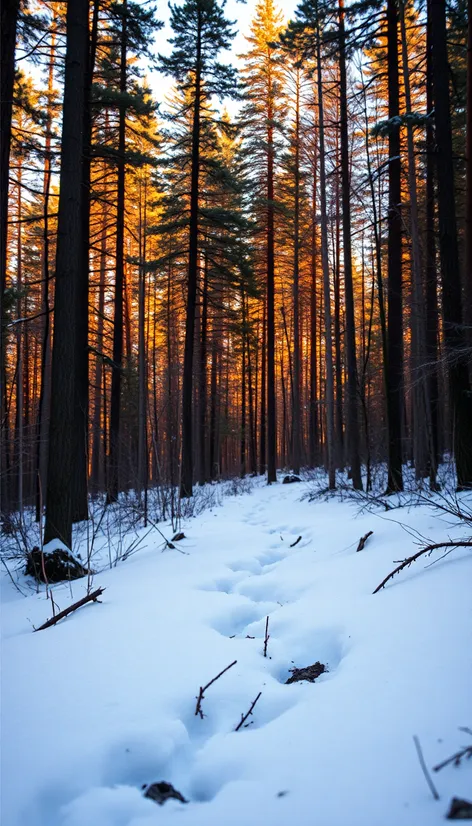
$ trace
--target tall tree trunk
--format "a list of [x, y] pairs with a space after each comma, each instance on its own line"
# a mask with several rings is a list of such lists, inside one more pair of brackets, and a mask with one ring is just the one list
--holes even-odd
[[78, 284], [80, 277], [82, 175], [83, 149], [83, 112], [88, 53], [88, 0], [76, 0], [67, 6], [66, 30], [67, 34], [61, 152], [61, 164], [56, 263], [55, 307], [51, 394], [52, 399], [50, 428], [46, 518], [44, 541], [59, 539], [70, 548], [72, 541], [72, 478], [74, 471], [74, 440], [73, 436], [75, 391], [76, 307]]
[[[411, 307], [412, 397], [413, 455], [417, 480], [423, 479], [433, 467], [430, 456], [432, 452], [432, 440], [430, 414], [426, 382], [426, 324], [424, 310], [424, 296], [419, 224], [414, 141], [412, 125], [410, 121], [407, 125], [408, 182], [410, 205], [411, 261], [412, 297]], [[399, 0], [403, 75], [406, 111], [407, 115], [412, 112], [409, 69], [404, 0]]]
[[388, 0], [387, 11], [388, 110], [390, 123], [389, 132], [389, 197], [388, 220], [388, 326], [387, 387], [388, 453], [388, 473], [387, 492], [391, 493], [403, 490], [402, 461], [403, 362], [403, 319], [402, 296], [402, 239], [401, 194], [400, 131], [399, 121], [393, 120], [399, 118], [399, 94], [397, 0]]
[[102, 215], [102, 221], [99, 260], [99, 288], [97, 322], [97, 354], [94, 378], [94, 390], [92, 440], [91, 479], [94, 492], [98, 492], [104, 484], [104, 459], [107, 448], [104, 433], [102, 438], [101, 426], [102, 418], [102, 384], [104, 369], [102, 357], [103, 350], [106, 270], [107, 258], [107, 224], [108, 214], [107, 205], [105, 204]]
[[145, 332], [146, 310], [146, 264], [147, 214], [147, 168], [144, 167], [145, 181], [140, 180], [139, 205], [140, 216], [139, 221], [139, 244], [140, 252], [139, 285], [138, 332], [138, 460], [138, 489], [146, 495], [148, 481], [147, 420], [147, 381], [146, 358], [146, 336]]
[[[334, 304], [334, 352], [335, 374], [335, 454], [336, 466], [340, 469], [344, 469], [344, 438], [343, 415], [343, 379], [341, 333], [341, 307], [340, 284], [340, 220], [339, 197], [339, 177], [337, 174], [335, 188], [335, 207], [334, 226], [332, 232], [333, 256], [333, 282]], [[336, 149], [336, 157], [339, 154]]]
[[0, 481], [0, 511], [6, 513], [9, 506], [8, 480], [9, 460], [8, 448], [9, 444], [8, 431], [6, 373], [6, 342], [4, 296], [6, 285], [9, 177], [9, 166], [15, 62], [16, 32], [19, 9], [19, 0], [3, 0], [1, 8], [0, 26], [0, 67], [1, 71], [0, 84], [0, 250]]
[[57, 23], [57, 15], [55, 7], [53, 11], [51, 41], [49, 57], [45, 135], [44, 178], [43, 176], [43, 230], [41, 255], [42, 267], [42, 311], [44, 315], [41, 348], [41, 371], [38, 410], [37, 434], [36, 475], [36, 521], [40, 519], [43, 496], [46, 489], [47, 477], [48, 438], [50, 410], [51, 370], [51, 334], [49, 292], [50, 285], [49, 258], [49, 209], [52, 169], [52, 154], [51, 149], [53, 113], [52, 109], [54, 90], [54, 71], [56, 48], [56, 40], [55, 27]]
[[358, 400], [357, 402], [358, 384], [355, 327], [352, 262], [351, 223], [348, 120], [346, 62], [346, 44], [344, 14], [344, 0], [339, 0], [339, 60], [340, 82], [340, 141], [343, 229], [343, 249], [345, 312], [345, 345], [347, 369], [347, 414], [346, 418], [347, 436], [347, 453], [354, 489], [362, 490], [362, 484], [359, 445]]
[[315, 466], [318, 456], [319, 434], [319, 426], [317, 388], [317, 260], [317, 214], [316, 210], [317, 204], [317, 169], [316, 136], [314, 136], [314, 145], [311, 217], [311, 261], [310, 314], [310, 378], [309, 401], [309, 446], [310, 466]]
[[469, 377], [472, 381], [472, 0], [468, 0], [467, 6], [468, 14], [467, 68], [466, 137], [466, 212], [465, 245], [466, 249], [464, 295], [465, 299], [464, 310], [464, 319], [466, 326], [466, 333], [469, 352], [469, 362], [470, 368]]
[[[16, 463], [17, 475], [17, 508], [22, 519], [24, 502], [23, 495], [24, 473], [24, 369], [22, 324], [16, 324], [16, 333], [17, 360], [16, 371], [16, 451], [17, 459]], [[22, 161], [21, 155], [18, 162], [17, 181], [17, 206], [18, 224], [16, 244], [16, 276], [18, 292], [17, 305], [18, 318], [23, 318], [23, 299], [22, 295], [23, 285], [23, 274], [22, 225], [21, 221], [22, 209]]]
[[300, 258], [300, 127], [300, 100], [301, 70], [297, 67], [296, 72], [295, 132], [294, 185], [294, 238], [293, 289], [293, 379], [292, 402], [292, 467], [295, 474], [299, 474], [301, 461], [301, 409], [300, 396], [301, 374], [300, 343], [300, 291], [299, 280]]
[[267, 424], [266, 417], [267, 384], [266, 379], [266, 366], [267, 362], [266, 358], [267, 342], [267, 301], [265, 297], [263, 308], [262, 333], [261, 366], [260, 395], [261, 402], [260, 405], [260, 435], [259, 458], [259, 470], [260, 474], [265, 474], [266, 470], [266, 437], [267, 433], [266, 428]]
[[439, 319], [437, 284], [436, 237], [435, 228], [435, 179], [434, 175], [435, 159], [435, 142], [433, 125], [431, 115], [434, 107], [433, 92], [431, 41], [431, 20], [428, 14], [427, 29], [427, 111], [429, 115], [426, 126], [426, 350], [428, 369], [428, 392], [431, 415], [432, 449], [430, 480], [430, 484], [434, 489], [435, 485], [436, 470], [439, 460], [439, 414], [438, 365]]
[[[122, 382], [123, 344], [124, 273], [124, 244], [126, 145], [126, 104], [121, 102], [119, 109], [117, 180], [117, 212], [115, 260], [115, 282], [113, 336], [113, 359], [111, 389], [110, 424], [110, 448], [108, 468], [109, 474], [107, 496], [107, 503], [117, 500], [119, 489], [120, 453], [121, 386]], [[127, 0], [123, 0], [122, 9], [122, 22], [120, 46], [120, 91], [124, 96], [127, 85]]]
[[215, 328], [215, 319], [213, 319], [212, 346], [212, 355], [210, 387], [211, 391], [210, 416], [210, 479], [215, 479], [218, 474], [218, 425], [217, 421], [218, 411], [218, 385], [219, 363], [219, 356], [217, 332]]
[[199, 484], [202, 485], [207, 481], [207, 436], [206, 432], [207, 410], [207, 339], [208, 317], [208, 259], [205, 254], [204, 263], [203, 285], [202, 294], [202, 305], [200, 339], [199, 391]]
[[72, 499], [72, 517], [74, 522], [88, 519], [88, 426], [89, 404], [89, 360], [88, 341], [89, 319], [89, 277], [90, 231], [91, 169], [91, 143], [92, 137], [91, 94], [97, 44], [99, 0], [94, 0], [88, 62], [85, 84], [84, 103], [84, 156], [82, 170], [83, 180], [82, 223], [81, 276], [78, 289], [76, 310], [77, 314], [76, 347], [76, 393], [74, 434], [76, 441]]
[[456, 465], [458, 489], [472, 487], [472, 401], [468, 372], [468, 359], [462, 319], [461, 290], [454, 187], [454, 172], [451, 123], [445, 5], [443, 0], [430, 0], [429, 9], [431, 16], [432, 51], [437, 171], [438, 189], [439, 242], [440, 248], [444, 334], [449, 376], [450, 396], [453, 418], [453, 442]]
[[267, 245], [266, 253], [267, 262], [267, 480], [268, 484], [276, 482], [276, 454], [277, 450], [276, 435], [275, 363], [275, 272], [274, 249], [275, 240], [274, 217], [274, 160], [273, 113], [269, 105], [268, 117], [267, 148]]
[[325, 333], [326, 367], [326, 440], [328, 479], [329, 489], [335, 489], [336, 484], [335, 473], [334, 434], [334, 388], [332, 331], [330, 286], [328, 248], [328, 230], [326, 196], [325, 145], [323, 92], [321, 58], [321, 52], [319, 18], [317, 14], [317, 43], [316, 47], [317, 63], [317, 82], [319, 117], [319, 140], [321, 235], [321, 242], [323, 281]]
[[246, 456], [247, 430], [247, 416], [246, 372], [247, 362], [246, 355], [245, 308], [244, 310], [245, 302], [244, 290], [242, 287], [241, 294], [241, 299], [243, 311], [243, 326], [241, 340], [241, 427], [240, 450], [240, 474], [241, 478], [245, 477], [247, 471]]
[[197, 27], [195, 94], [193, 105], [193, 116], [191, 158], [190, 226], [189, 239], [189, 256], [184, 359], [182, 397], [182, 454], [180, 496], [184, 498], [193, 496], [193, 368], [196, 300], [198, 273], [198, 243], [200, 148], [201, 114], [201, 97], [202, 93], [201, 80], [201, 12], [199, 6]]

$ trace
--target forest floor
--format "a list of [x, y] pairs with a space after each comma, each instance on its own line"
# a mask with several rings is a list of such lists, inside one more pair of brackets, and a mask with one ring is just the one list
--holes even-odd
[[[379, 506], [360, 513], [358, 502], [306, 497], [311, 483], [268, 486], [255, 482], [252, 492], [230, 498], [181, 524], [186, 537], [167, 550], [156, 530], [146, 534], [139, 551], [96, 576], [92, 587], [105, 587], [101, 604], [91, 602], [48, 630], [32, 632], [52, 614], [44, 589], [22, 596], [2, 572], [2, 825], [7, 826], [283, 826], [289, 823], [322, 826], [432, 826], [443, 822], [452, 797], [472, 798], [472, 760], [434, 772], [430, 769], [472, 741], [460, 727], [472, 727], [472, 550], [460, 547], [441, 560], [442, 551], [418, 560], [373, 596], [372, 591], [398, 562], [426, 543], [468, 536], [466, 526], [426, 505], [386, 511]], [[143, 796], [142, 785], [162, 781], [170, 782], [188, 802], [169, 800], [162, 807]], [[54, 599], [61, 610], [86, 594], [86, 579], [54, 587]], [[293, 670], [318, 663], [328, 669], [313, 682], [286, 683]], [[413, 738], [416, 734], [441, 799], [434, 800], [421, 769]], [[236, 660], [235, 664], [204, 692], [203, 719], [195, 713], [199, 689]], [[373, 530], [362, 551], [355, 551], [360, 537]], [[252, 715], [234, 731], [260, 692]], [[170, 540], [171, 527], [158, 525]], [[264, 655], [267, 616], [269, 637]]]

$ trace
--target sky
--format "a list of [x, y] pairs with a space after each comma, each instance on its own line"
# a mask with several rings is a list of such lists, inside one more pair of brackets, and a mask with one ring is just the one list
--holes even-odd
[[[247, 42], [245, 36], [249, 31], [250, 23], [254, 16], [258, 0], [246, 0], [246, 2], [238, 2], [238, 0], [228, 0], [225, 9], [227, 19], [235, 21], [236, 35], [233, 42], [230, 59], [237, 64], [237, 55], [245, 52], [247, 48]], [[164, 27], [156, 34], [156, 53], [168, 54], [171, 48], [168, 43], [168, 38], [173, 34], [169, 24], [170, 13], [167, 1], [158, 4], [157, 17], [164, 22]], [[162, 101], [163, 97], [170, 89], [173, 81], [157, 72], [153, 72], [148, 79], [154, 94], [158, 101]], [[280, 0], [275, 4], [283, 13], [287, 21], [292, 17], [295, 9], [298, 4], [298, 0]], [[176, 5], [182, 4], [182, 0], [176, 0]]]

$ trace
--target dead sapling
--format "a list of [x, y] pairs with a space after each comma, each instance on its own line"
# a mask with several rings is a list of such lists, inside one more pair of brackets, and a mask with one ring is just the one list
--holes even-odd
[[294, 542], [290, 544], [290, 548], [292, 548], [296, 546], [302, 539], [302, 538], [301, 534]]
[[202, 720], [205, 716], [202, 711], [201, 704], [204, 698], [204, 692], [226, 672], [236, 664], [238, 660], [234, 660], [231, 664], [226, 667], [217, 675], [204, 686], [199, 688], [199, 693], [196, 699], [197, 699], [196, 707], [195, 712], [195, 716], [201, 715], [200, 716]]
[[269, 623], [269, 616], [266, 617], [264, 645], [263, 654], [263, 655], [266, 659], [267, 655], [267, 652], [268, 642], [270, 638], [269, 631], [268, 633]]
[[359, 542], [357, 547], [356, 552], [358, 552], [364, 549], [366, 542], [368, 539], [373, 533], [373, 531], [369, 531], [363, 536], [359, 539]]
[[102, 595], [105, 589], [103, 588], [98, 588], [97, 590], [87, 595], [80, 600], [70, 606], [57, 614], [40, 626], [34, 629], [34, 631], [44, 630], [58, 623], [59, 621], [89, 602], [101, 602], [98, 598]]
[[263, 692], [259, 692], [259, 693], [252, 703], [247, 713], [241, 715], [241, 719], [239, 723], [235, 729], [235, 732], [239, 731], [243, 726], [246, 727], [250, 725], [253, 721], [250, 723], [246, 724], [246, 720], [252, 715], [254, 708], [260, 697]]

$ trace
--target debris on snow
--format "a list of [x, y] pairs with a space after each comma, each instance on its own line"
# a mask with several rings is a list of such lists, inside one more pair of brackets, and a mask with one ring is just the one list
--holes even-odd
[[303, 681], [314, 682], [322, 674], [328, 671], [325, 665], [318, 661], [311, 666], [300, 668], [294, 668], [290, 670], [292, 676], [288, 679], [285, 684], [290, 684]]
[[48, 548], [46, 545], [41, 553], [40, 547], [35, 546], [28, 554], [27, 562], [24, 574], [34, 577], [38, 582], [57, 583], [64, 581], [78, 579], [88, 575], [91, 572], [80, 563], [65, 546], [61, 547]]
[[301, 482], [301, 478], [298, 476], [294, 474], [288, 474], [290, 475], [286, 475], [283, 479], [283, 484], [289, 484]]
[[188, 803], [188, 802], [179, 791], [174, 788], [171, 784], [163, 781], [162, 781], [148, 785], [144, 784], [142, 788], [144, 792], [144, 797], [151, 799], [160, 805], [163, 805], [167, 800], [172, 799], [178, 800], [182, 803]]
[[450, 807], [446, 816], [447, 819], [462, 820], [472, 820], [472, 802], [459, 798], [454, 797], [451, 801]]
[[358, 552], [364, 549], [366, 542], [373, 533], [372, 529], [359, 539], [359, 542], [356, 551]]

